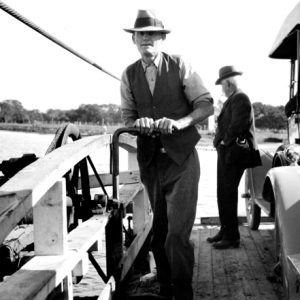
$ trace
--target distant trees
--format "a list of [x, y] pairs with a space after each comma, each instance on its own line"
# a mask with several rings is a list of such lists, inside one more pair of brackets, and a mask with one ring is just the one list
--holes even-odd
[[29, 117], [27, 112], [23, 107], [20, 101], [16, 100], [6, 100], [2, 102], [0, 102], [0, 121], [2, 122], [6, 122], [23, 123], [27, 122]]
[[0, 122], [13, 123], [32, 123], [36, 121], [51, 122], [76, 122], [100, 124], [100, 125], [109, 124], [118, 124], [122, 122], [121, 117], [121, 111], [120, 106], [113, 104], [105, 104], [101, 105], [95, 104], [80, 105], [78, 109], [67, 110], [53, 109], [47, 110], [46, 113], [42, 113], [38, 110], [28, 110], [24, 109], [20, 101], [16, 100], [7, 100], [0, 102]]
[[[255, 120], [255, 124], [256, 128], [265, 129], [276, 129], [274, 130], [286, 129], [287, 123], [287, 119], [284, 110], [284, 106], [275, 106], [264, 104], [260, 102], [254, 102], [253, 105], [254, 114]], [[223, 104], [223, 102], [219, 100], [215, 105], [215, 115], [219, 114], [222, 108]]]
[[[28, 110], [24, 109], [21, 102], [17, 100], [5, 100], [0, 103], [0, 122], [13, 123], [19, 123], [50, 122], [60, 123], [61, 122], [73, 122], [90, 123], [104, 125], [113, 125], [122, 123], [121, 116], [121, 109], [119, 105], [111, 104], [105, 104], [101, 105], [95, 104], [82, 104], [76, 109], [67, 110], [53, 109], [49, 109], [46, 113], [42, 113], [38, 110]], [[271, 129], [282, 129], [286, 128], [286, 117], [284, 111], [284, 106], [277, 106], [267, 105], [260, 102], [253, 103], [256, 127], [264, 129], [266, 128]], [[220, 100], [216, 105], [216, 114], [220, 111], [222, 104]]]
[[253, 106], [255, 118], [255, 124], [257, 128], [267, 129], [275, 129], [279, 130], [281, 129], [285, 129], [287, 125], [287, 119], [285, 115], [284, 108], [284, 106], [275, 106], [263, 104], [260, 102], [255, 102], [257, 103], [253, 103]]

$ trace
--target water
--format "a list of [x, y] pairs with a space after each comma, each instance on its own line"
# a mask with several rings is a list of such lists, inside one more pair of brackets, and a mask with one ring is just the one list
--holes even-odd
[[54, 134], [43, 134], [31, 133], [8, 131], [4, 131], [0, 130], [0, 163], [2, 160], [6, 160], [13, 157], [17, 157], [21, 156], [26, 153], [32, 153], [36, 154], [36, 156], [40, 157], [44, 156], [47, 149], [54, 137]]

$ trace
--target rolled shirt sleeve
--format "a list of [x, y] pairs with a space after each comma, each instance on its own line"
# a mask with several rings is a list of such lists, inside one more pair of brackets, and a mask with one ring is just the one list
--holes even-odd
[[122, 75], [121, 80], [121, 85], [120, 89], [121, 95], [122, 118], [124, 121], [126, 126], [131, 126], [138, 117], [137, 113], [137, 109], [135, 100], [132, 94], [127, 74], [126, 70], [125, 70]]
[[201, 102], [208, 102], [213, 103], [213, 99], [206, 87], [205, 87], [202, 79], [198, 73], [192, 68], [191, 64], [181, 57], [180, 70], [180, 78], [181, 78], [185, 94], [187, 99], [193, 106], [195, 109], [199, 104]]

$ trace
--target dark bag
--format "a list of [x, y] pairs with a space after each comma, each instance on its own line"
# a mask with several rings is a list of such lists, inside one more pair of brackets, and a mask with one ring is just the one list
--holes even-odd
[[237, 138], [233, 144], [227, 147], [226, 148], [225, 160], [226, 164], [235, 164], [244, 165], [246, 166], [251, 165], [252, 157], [252, 149], [249, 144], [248, 140], [246, 139]]

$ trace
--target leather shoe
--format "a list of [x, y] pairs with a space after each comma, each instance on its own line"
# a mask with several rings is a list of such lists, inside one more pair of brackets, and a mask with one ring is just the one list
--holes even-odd
[[223, 249], [234, 248], [238, 248], [240, 243], [240, 241], [239, 239], [235, 240], [229, 240], [223, 239], [217, 242], [213, 243], [213, 247], [216, 249]]
[[218, 242], [222, 240], [222, 234], [220, 230], [215, 236], [209, 237], [207, 238], [207, 242], [212, 243]]

